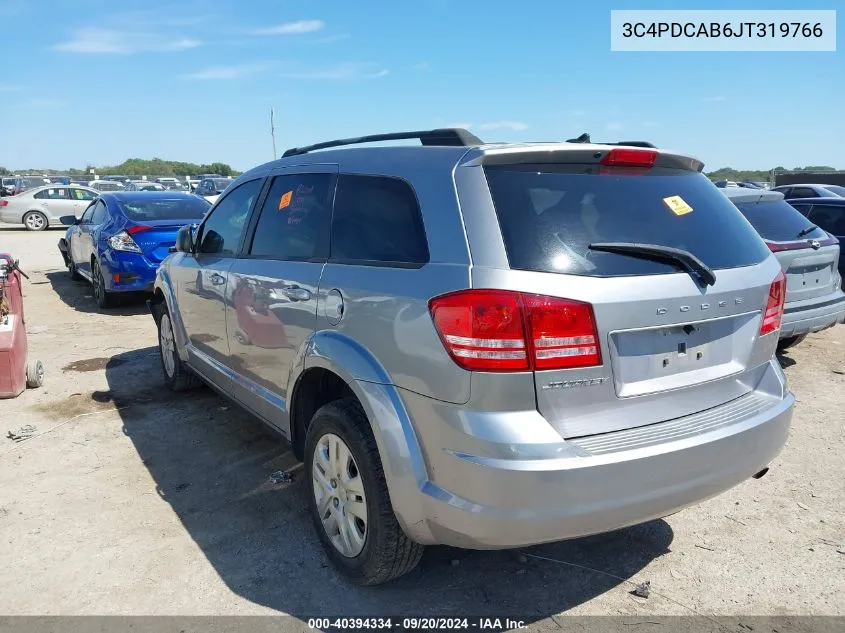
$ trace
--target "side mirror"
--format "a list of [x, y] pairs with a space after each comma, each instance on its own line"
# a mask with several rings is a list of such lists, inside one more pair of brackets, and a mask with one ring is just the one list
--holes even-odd
[[176, 237], [176, 245], [175, 247], [177, 252], [188, 253], [193, 253], [194, 244], [192, 227], [188, 225], [180, 228]]
[[66, 226], [71, 226], [79, 224], [79, 219], [75, 217], [77, 216], [71, 215], [60, 216], [60, 223]]

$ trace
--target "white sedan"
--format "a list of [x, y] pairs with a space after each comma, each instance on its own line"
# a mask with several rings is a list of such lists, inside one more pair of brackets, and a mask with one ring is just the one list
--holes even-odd
[[31, 189], [14, 196], [0, 198], [0, 221], [13, 224], [23, 224], [27, 230], [37, 231], [47, 229], [50, 224], [60, 226], [60, 216], [75, 215], [78, 219], [88, 206], [100, 193], [88, 187], [58, 185], [52, 184]]

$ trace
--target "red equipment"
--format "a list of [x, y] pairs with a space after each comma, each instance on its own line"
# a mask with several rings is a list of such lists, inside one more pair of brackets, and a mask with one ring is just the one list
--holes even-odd
[[18, 267], [18, 262], [6, 253], [0, 253], [0, 398], [12, 398], [17, 396], [27, 387], [34, 388], [43, 385], [44, 368], [40, 360], [27, 363], [27, 336], [25, 324], [21, 283], [21, 277], [28, 278]]

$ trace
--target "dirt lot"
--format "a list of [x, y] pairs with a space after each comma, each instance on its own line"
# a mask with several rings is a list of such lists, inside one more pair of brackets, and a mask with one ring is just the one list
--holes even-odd
[[[289, 613], [296, 616], [510, 612], [539, 624], [558, 614], [705, 615], [845, 614], [845, 422], [845, 326], [814, 335], [781, 360], [799, 400], [788, 445], [763, 480], [751, 480], [717, 498], [663, 520], [601, 536], [533, 548], [524, 552], [467, 552], [431, 547], [416, 572], [390, 585], [369, 590], [350, 586], [329, 568], [306, 515], [304, 478], [287, 485], [272, 485], [268, 475], [293, 463], [286, 447], [257, 422], [206, 389], [176, 397], [161, 387], [154, 325], [142, 301], [99, 314], [87, 285], [70, 280], [55, 246], [61, 232], [30, 233], [12, 228], [0, 229], [0, 250], [15, 253], [32, 280], [24, 285], [31, 354], [45, 361], [46, 386], [0, 404], [1, 434], [32, 424], [39, 436], [20, 444], [0, 436], [0, 614], [159, 614], [188, 615]], [[647, 600], [629, 594], [636, 582], [651, 581], [652, 594]]]

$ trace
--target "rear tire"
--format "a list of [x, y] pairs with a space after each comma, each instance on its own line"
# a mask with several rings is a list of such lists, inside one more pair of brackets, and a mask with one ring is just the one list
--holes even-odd
[[784, 338], [779, 340], [777, 347], [778, 351], [782, 351], [792, 347], [799, 344], [806, 338], [807, 334], [801, 334], [803, 335], [798, 335]]
[[101, 269], [97, 260], [92, 260], [92, 280], [93, 292], [95, 300], [100, 309], [106, 309], [111, 308], [114, 304], [114, 296], [106, 290], [105, 282]]
[[[423, 553], [424, 547], [408, 538], [398, 523], [391, 504], [383, 469], [376, 443], [367, 417], [356, 399], [346, 398], [322, 406], [314, 415], [307, 430], [305, 448], [306, 464], [305, 472], [310, 475], [309, 508], [315, 528], [329, 558], [338, 571], [360, 585], [376, 585], [384, 583], [409, 572], [415, 568]], [[344, 511], [349, 507], [350, 493], [360, 508], [362, 498], [366, 517], [365, 522], [358, 522], [360, 539], [360, 526], [364, 525], [363, 546], [345, 554], [331, 540], [343, 539], [342, 533], [330, 538], [325, 522], [331, 523], [331, 505]], [[338, 476], [321, 479], [315, 468], [315, 461], [324, 469], [326, 460], [322, 456], [328, 441], [337, 443], [338, 438], [350, 454], [355, 477], [359, 482], [355, 489], [364, 493], [357, 496], [351, 484], [348, 490], [344, 484], [337, 485], [335, 481], [343, 482], [348, 475], [348, 469]], [[321, 482], [329, 481], [336, 495], [348, 499], [335, 505], [330, 496], [322, 514], [318, 506], [318, 496], [322, 497], [328, 489]], [[341, 519], [356, 521], [354, 517], [344, 512]]]
[[175, 337], [169, 312], [166, 306], [162, 306], [162, 311], [158, 322], [160, 358], [163, 376], [169, 388], [174, 392], [182, 392], [198, 386], [201, 381], [180, 358], [176, 346]]
[[44, 231], [48, 226], [48, 221], [45, 215], [37, 211], [30, 211], [25, 213], [22, 219], [24, 225], [27, 230], [34, 231]]
[[26, 368], [26, 384], [28, 388], [38, 388], [43, 386], [44, 378], [44, 368], [42, 363], [39, 359], [34, 361], [29, 361]]

